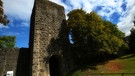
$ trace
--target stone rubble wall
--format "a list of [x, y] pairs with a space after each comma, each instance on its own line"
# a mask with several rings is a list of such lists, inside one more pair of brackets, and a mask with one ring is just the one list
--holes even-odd
[[[31, 24], [31, 30], [35, 31], [34, 32], [31, 36], [31, 38], [30, 38], [32, 43], [31, 48], [31, 50], [33, 53], [31, 60], [32, 58], [32, 76], [50, 76], [49, 67], [49, 59], [52, 55], [57, 54], [61, 54], [61, 51], [59, 46], [60, 42], [60, 41], [56, 40], [59, 38], [59, 33], [61, 29], [62, 24], [65, 19], [64, 7], [61, 6], [46, 0], [36, 0], [34, 9], [32, 14], [31, 21], [32, 19]], [[51, 43], [53, 42], [54, 44]]]
[[[55, 56], [54, 60], [58, 61], [59, 76], [63, 76], [62, 72], [63, 73], [66, 73], [72, 70], [73, 64], [72, 58], [70, 55], [73, 53], [68, 50], [71, 50], [69, 46], [68, 48], [67, 45], [69, 45], [68, 36], [64, 36], [68, 34], [63, 33], [65, 32], [64, 27], [66, 26], [65, 22], [65, 18], [64, 7], [54, 3], [47, 0], [35, 0], [35, 2], [32, 13], [31, 17], [30, 32], [29, 44], [29, 48], [13, 49], [0, 49], [0, 76], [4, 76], [5, 75], [7, 71], [14, 71], [14, 76], [51, 76], [50, 73], [50, 65], [49, 65], [51, 58], [53, 63], [53, 56], [54, 58]], [[62, 74], [59, 74], [60, 73]]]
[[30, 64], [29, 66], [30, 62], [29, 64], [30, 60], [29, 61], [30, 57], [29, 53], [30, 55], [29, 50], [30, 49], [19, 49], [11, 48], [9, 49], [0, 49], [0, 76], [5, 76], [8, 70], [9, 71], [13, 71], [14, 72], [14, 76], [29, 76], [29, 72]]
[[[14, 71], [14, 74], [16, 74], [16, 69], [18, 69], [16, 68], [17, 67], [18, 55], [19, 55], [19, 49], [0, 49], [0, 69], [1, 71], [0, 71], [0, 76], [3, 76], [6, 75], [7, 71]], [[14, 76], [16, 76], [14, 75]]]

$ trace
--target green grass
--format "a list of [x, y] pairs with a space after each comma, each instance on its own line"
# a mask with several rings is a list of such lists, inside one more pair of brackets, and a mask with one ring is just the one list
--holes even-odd
[[[95, 73], [99, 73], [99, 74], [104, 73], [102, 74], [107, 73], [106, 74], [101, 76], [123, 76], [121, 74], [108, 74], [108, 73], [130, 73], [135, 73], [135, 54], [129, 54], [131, 55], [126, 55], [116, 59], [107, 61], [108, 62], [105, 62], [96, 66], [93, 67], [97, 68], [93, 70], [91, 69], [80, 70], [80, 69], [72, 73], [74, 74], [70, 75], [71, 76], [89, 76], [86, 74], [90, 73], [88, 74]], [[135, 74], [125, 74], [124, 76], [135, 76]], [[96, 76], [96, 75], [92, 75], [95, 76]], [[92, 76], [91, 74], [90, 76]], [[100, 75], [97, 75], [98, 76]]]

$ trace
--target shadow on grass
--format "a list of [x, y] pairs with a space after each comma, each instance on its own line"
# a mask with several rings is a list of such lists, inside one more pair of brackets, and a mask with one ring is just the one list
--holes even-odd
[[130, 55], [126, 55], [119, 58], [120, 59], [126, 59], [130, 58], [135, 57], [135, 54], [128, 54]]
[[107, 61], [109, 60], [106, 60], [102, 61], [97, 61], [91, 62], [93, 63], [79, 65], [68, 73], [66, 76], [72, 76], [75, 72], [80, 71], [80, 72], [84, 72], [88, 70], [98, 70], [96, 66], [99, 65], [103, 65], [109, 62]]
[[66, 76], [71, 76], [76, 72], [80, 70], [82, 72], [83, 72], [89, 69], [93, 70], [97, 70], [96, 66], [92, 66], [88, 65], [90, 66], [82, 66], [74, 68], [73, 70], [69, 72]]
[[[84, 64], [79, 65], [77, 67], [70, 71], [70, 73], [68, 73], [68, 75], [65, 76], [72, 76], [75, 72], [80, 71], [80, 72], [84, 72], [88, 70], [98, 70], [98, 68], [96, 67], [97, 65], [104, 65], [104, 64], [107, 64], [109, 60], [110, 61], [110, 60], [115, 60], [115, 59], [128, 59], [129, 58], [135, 57], [135, 54], [124, 53], [124, 54], [120, 56], [120, 55], [119, 56], [114, 56], [112, 58], [109, 58], [109, 59], [105, 59], [105, 57], [103, 58], [104, 60], [100, 60], [100, 59], [98, 60], [99, 57], [95, 59], [95, 58], [92, 58], [92, 60], [89, 61], [89, 62], [87, 63], [87, 60], [85, 60], [86, 62], [83, 62]], [[93, 61], [93, 62], [90, 62], [90, 61]], [[77, 64], [77, 63], [76, 64]], [[86, 63], [87, 63], [87, 64]]]

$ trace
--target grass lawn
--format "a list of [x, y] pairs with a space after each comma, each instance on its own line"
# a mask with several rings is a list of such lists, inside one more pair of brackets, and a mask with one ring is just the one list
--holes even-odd
[[[89, 69], [83, 70], [79, 70], [75, 71], [72, 75], [69, 76], [102, 76], [100, 75], [87, 75], [89, 72], [89, 74], [96, 73], [100, 73], [98, 74], [103, 73], [108, 73], [105, 75], [101, 75], [104, 76], [123, 76], [120, 74], [107, 74], [110, 73], [135, 73], [135, 54], [131, 54], [129, 55], [123, 56], [119, 58], [112, 60], [107, 61], [107, 62], [102, 63], [96, 66], [93, 66], [96, 68], [92, 69], [91, 68]], [[124, 74], [126, 75], [122, 75], [125, 76], [135, 76], [135, 74]]]

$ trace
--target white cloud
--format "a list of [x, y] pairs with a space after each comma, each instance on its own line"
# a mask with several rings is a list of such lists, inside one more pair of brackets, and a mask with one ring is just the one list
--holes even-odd
[[130, 33], [131, 28], [135, 27], [134, 26], [133, 21], [134, 21], [135, 11], [135, 1], [133, 0], [127, 0], [127, 8], [126, 15], [125, 16], [120, 18], [120, 22], [117, 24], [120, 30], [121, 30], [127, 34], [125, 35], [129, 35]]
[[60, 1], [62, 0], [54, 0], [56, 1], [52, 0], [50, 0], [48, 1], [54, 2], [63, 6], [64, 6], [65, 10], [66, 9], [70, 8], [64, 3]]
[[[135, 12], [135, 0], [97, 0], [99, 1], [95, 0], [65, 0], [66, 3], [62, 2], [62, 0], [49, 0], [51, 1], [59, 4], [65, 7], [66, 14], [70, 11], [74, 9], [81, 8], [83, 8], [85, 11], [90, 12], [95, 9], [95, 7], [99, 6], [103, 6], [102, 10], [98, 11], [98, 13], [102, 16], [108, 17], [106, 18], [109, 20], [111, 20], [111, 15], [115, 12], [119, 13], [121, 16], [117, 25], [118, 25], [119, 29], [126, 33], [126, 35], [128, 35], [130, 30], [133, 26], [133, 22], [132, 24], [133, 18], [135, 15], [134, 10]], [[4, 4], [5, 13], [8, 15], [12, 16], [16, 18], [21, 19], [25, 21], [29, 20], [31, 15], [32, 9], [34, 2], [34, 0], [26, 0], [28, 1], [24, 0], [3, 0]], [[127, 3], [126, 6], [127, 4], [127, 10], [125, 11], [123, 11], [122, 7], [121, 9], [121, 5], [123, 4], [123, 1]], [[28, 27], [28, 23], [22, 23], [22, 26], [24, 26]], [[5, 28], [5, 26], [0, 26], [0, 28]], [[108, 10], [110, 12], [105, 12]]]
[[[97, 0], [99, 1], [95, 0], [64, 0], [69, 2], [65, 4], [72, 5], [72, 6], [73, 9], [82, 8], [86, 11], [89, 12], [93, 10], [94, 8], [94, 7], [98, 6], [111, 7], [116, 8], [117, 7], [117, 10], [120, 11], [122, 10], [119, 8], [118, 7], [120, 7], [122, 3], [122, 0], [120, 0], [116, 2], [113, 0]], [[66, 5], [60, 0], [49, 0], [52, 1], [61, 5], [65, 5], [64, 6]], [[65, 9], [68, 10], [73, 10], [69, 7], [72, 7], [70, 6], [67, 7], [67, 5]]]
[[21, 27], [29, 27], [29, 23], [27, 22], [22, 22], [21, 25]]
[[[111, 16], [114, 12], [118, 12], [116, 13], [120, 14], [120, 18], [117, 20], [119, 21], [117, 25], [118, 25], [118, 28], [122, 31], [126, 33], [126, 35], [129, 35], [130, 33], [130, 29], [133, 28], [133, 18], [135, 15], [135, 0], [64, 0], [69, 2], [65, 4], [61, 1], [63, 0], [50, 0], [57, 3], [61, 5], [61, 4], [65, 6], [65, 5], [69, 4], [67, 5], [72, 5], [67, 7], [64, 9], [69, 10], [65, 12], [68, 13], [69, 11], [70, 9], [70, 11], [74, 9], [81, 8], [83, 8], [85, 11], [90, 12], [93, 10], [94, 10], [95, 7], [99, 6], [103, 6], [102, 10], [98, 11], [98, 15], [99, 13], [102, 17], [103, 16], [107, 17], [108, 20], [112, 20], [111, 17]], [[121, 6], [122, 6], [123, 3], [125, 3], [126, 7], [127, 5], [126, 10], [123, 10]], [[107, 9], [110, 12], [106, 12]]]
[[2, 24], [0, 24], [0, 30], [4, 28], [7, 29], [9, 28], [9, 26], [5, 26]]
[[17, 32], [5, 32], [1, 35], [13, 36], [19, 36], [21, 34]]
[[3, 0], [4, 4], [4, 10], [6, 14], [14, 17], [18, 19], [18, 18], [23, 20], [27, 20], [30, 19], [31, 13], [32, 8], [34, 3], [34, 0]]

